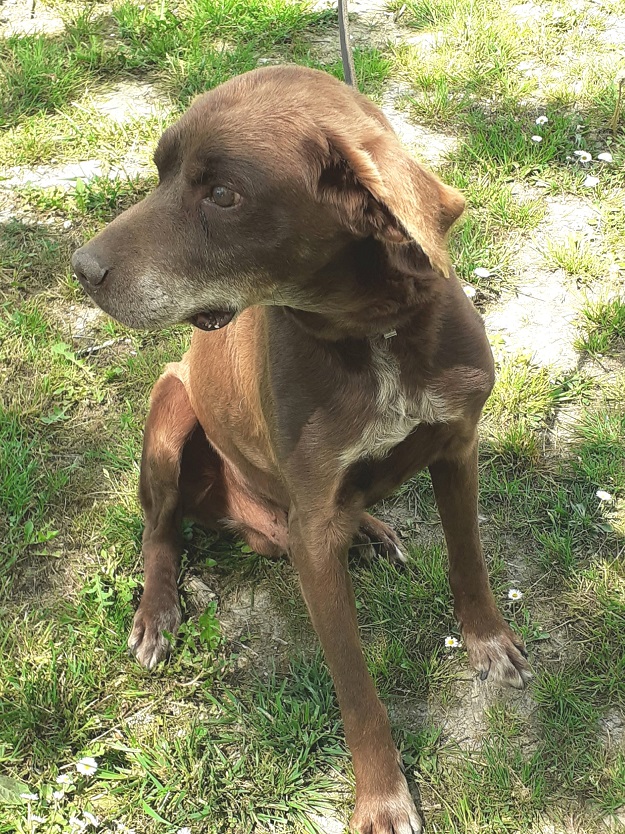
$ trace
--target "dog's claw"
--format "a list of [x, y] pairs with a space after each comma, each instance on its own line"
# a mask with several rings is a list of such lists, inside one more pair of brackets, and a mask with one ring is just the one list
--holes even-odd
[[408, 557], [391, 527], [375, 518], [367, 515], [354, 539], [354, 552], [368, 563], [372, 562], [372, 557], [378, 556], [386, 559], [397, 568], [404, 568], [408, 562]]
[[408, 563], [408, 557], [401, 547], [394, 545], [394, 554], [390, 561], [394, 564], [402, 567], [406, 567]]

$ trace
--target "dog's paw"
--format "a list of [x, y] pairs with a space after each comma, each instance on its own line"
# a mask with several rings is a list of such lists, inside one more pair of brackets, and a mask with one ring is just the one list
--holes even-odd
[[408, 559], [397, 536], [390, 526], [372, 516], [365, 514], [359, 530], [354, 539], [352, 547], [355, 554], [369, 563], [377, 556], [385, 558], [396, 567], [402, 568], [406, 566]]
[[154, 669], [158, 663], [166, 658], [172, 648], [164, 632], [175, 635], [181, 623], [181, 611], [177, 599], [166, 606], [153, 607], [142, 601], [135, 615], [131, 632], [128, 641], [128, 647], [140, 664], [149, 670]]
[[511, 630], [506, 624], [502, 623], [498, 631], [486, 637], [480, 637], [467, 633], [463, 635], [470, 663], [477, 671], [481, 680], [489, 680], [519, 689], [523, 689], [529, 682], [533, 676], [527, 658], [527, 653], [522, 639]]
[[350, 822], [350, 831], [354, 834], [420, 834], [423, 830], [423, 821], [414, 803], [405, 780], [402, 775], [402, 783], [398, 790], [391, 794], [369, 794], [361, 797], [357, 797], [355, 811]]

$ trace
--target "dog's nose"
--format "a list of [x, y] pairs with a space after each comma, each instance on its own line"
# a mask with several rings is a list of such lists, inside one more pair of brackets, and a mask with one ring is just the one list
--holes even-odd
[[89, 283], [94, 286], [100, 285], [104, 280], [108, 273], [109, 269], [101, 264], [98, 259], [85, 250], [84, 247], [75, 252], [72, 258], [72, 266], [76, 275], [79, 279]]

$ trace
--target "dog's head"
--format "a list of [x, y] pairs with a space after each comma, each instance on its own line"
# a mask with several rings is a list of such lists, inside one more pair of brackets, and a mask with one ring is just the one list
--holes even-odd
[[358, 277], [352, 275], [355, 249], [366, 241], [395, 272], [408, 276], [425, 271], [443, 277], [450, 270], [444, 235], [465, 206], [461, 196], [418, 165], [403, 150], [385, 117], [372, 103], [329, 75], [302, 67], [267, 67], [238, 77], [198, 98], [184, 116], [163, 134], [155, 154], [160, 184], [147, 198], [123, 213], [72, 256], [76, 275], [95, 302], [119, 321], [134, 327], [157, 327], [187, 321], [208, 330], [225, 326], [236, 313], [250, 306], [276, 304], [323, 314], [326, 303], [338, 310], [348, 296], [358, 292]]

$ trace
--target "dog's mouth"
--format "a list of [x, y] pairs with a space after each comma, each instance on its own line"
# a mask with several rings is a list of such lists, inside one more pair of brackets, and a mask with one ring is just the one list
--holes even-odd
[[232, 310], [209, 310], [199, 312], [188, 318], [188, 322], [199, 329], [206, 331], [213, 331], [221, 329], [230, 323], [234, 316], [236, 311]]

